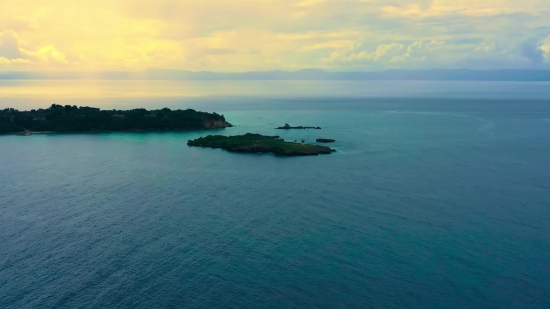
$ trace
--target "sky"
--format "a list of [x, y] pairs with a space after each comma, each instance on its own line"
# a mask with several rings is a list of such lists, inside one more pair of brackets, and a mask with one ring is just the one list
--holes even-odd
[[197, 71], [234, 72], [280, 70], [296, 70], [314, 68], [332, 71], [368, 71], [392, 69], [448, 69], [459, 68], [482, 69], [516, 68], [527, 69], [550, 69], [550, 0], [300, 0], [85, 0], [0, 0], [0, 71], [138, 71], [150, 69], [177, 69]]

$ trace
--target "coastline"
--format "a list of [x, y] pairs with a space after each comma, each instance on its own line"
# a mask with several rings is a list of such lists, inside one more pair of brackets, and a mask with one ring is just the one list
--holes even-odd
[[168, 108], [149, 110], [141, 108], [136, 108], [128, 110], [101, 110], [101, 108], [52, 104], [49, 108], [26, 111], [20, 111], [14, 108], [0, 109], [0, 134], [19, 134], [27, 136], [34, 134], [54, 134], [87, 133], [136, 132], [190, 131], [215, 129], [233, 127], [231, 123], [227, 122], [224, 116], [216, 113], [203, 112], [192, 109], [180, 110], [182, 109], [172, 110]]
[[[40, 134], [42, 135], [53, 134], [67, 135], [72, 134], [99, 134], [122, 133], [169, 133], [186, 132], [203, 131], [216, 130], [220, 130], [233, 127], [234, 126], [226, 126], [228, 127], [210, 128], [197, 129], [181, 130], [131, 130], [111, 131], [107, 130], [103, 131], [68, 131], [64, 132], [52, 131], [26, 131], [30, 133], [29, 135]], [[20, 135], [25, 136], [26, 132], [24, 131], [22, 132], [0, 133], [0, 136], [7, 135]]]

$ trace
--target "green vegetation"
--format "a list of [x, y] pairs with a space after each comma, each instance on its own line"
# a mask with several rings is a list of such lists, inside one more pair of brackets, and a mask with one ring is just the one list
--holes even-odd
[[265, 136], [258, 134], [246, 133], [248, 134], [236, 136], [229, 136], [211, 135], [188, 141], [188, 146], [195, 146], [215, 148], [221, 148], [233, 152], [256, 153], [273, 153], [277, 155], [288, 156], [303, 156], [325, 154], [331, 154], [334, 150], [328, 147], [315, 145], [304, 144], [289, 142], [270, 136]]
[[103, 110], [91, 107], [64, 106], [53, 104], [50, 108], [27, 111], [21, 111], [11, 108], [0, 110], [0, 134], [13, 133], [21, 133], [25, 131], [40, 132], [40, 131], [55, 132], [124, 131], [197, 130], [231, 127], [232, 125], [226, 122], [224, 116], [214, 113], [199, 112], [191, 109], [183, 110], [172, 110], [165, 108], [158, 110], [135, 109], [126, 111], [118, 110]]

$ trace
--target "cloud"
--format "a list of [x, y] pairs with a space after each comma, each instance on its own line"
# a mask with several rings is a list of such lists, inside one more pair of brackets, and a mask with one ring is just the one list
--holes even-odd
[[5, 31], [0, 33], [0, 57], [7, 59], [16, 59], [21, 58], [21, 52], [19, 49], [20, 41], [17, 35], [12, 31]]
[[[486, 0], [482, 1], [460, 0], [188, 0], [55, 0], [1, 0], [0, 21], [0, 44], [1, 70], [22, 69], [45, 70], [139, 70], [154, 68], [230, 71], [317, 68], [337, 70], [358, 70], [400, 68], [451, 68], [455, 67], [488, 68], [545, 66], [549, 63], [550, 43], [544, 40], [550, 35], [550, 2], [546, 0]], [[533, 37], [533, 41], [525, 42], [525, 36]]]
[[332, 64], [343, 65], [348, 64], [357, 65], [380, 62], [393, 62], [399, 54], [406, 47], [402, 44], [396, 43], [391, 43], [389, 44], [384, 44], [378, 45], [374, 51], [370, 52], [364, 50], [362, 51], [356, 51], [362, 47], [354, 48], [350, 48], [348, 47], [339, 49], [331, 53], [329, 57], [322, 60], [325, 64]]
[[544, 60], [543, 50], [537, 45], [536, 41], [532, 40], [526, 42], [521, 45], [521, 55], [526, 58], [530, 60], [534, 65], [541, 65]]
[[14, 31], [5, 31], [0, 33], [0, 63], [5, 64], [14, 64], [21, 65], [19, 64], [46, 63], [62, 63], [66, 64], [67, 62], [65, 55], [56, 50], [52, 45], [45, 46], [36, 50], [28, 49], [24, 47], [25, 44]]
[[49, 45], [39, 49], [35, 51], [30, 51], [23, 49], [22, 52], [26, 57], [26, 58], [45, 62], [54, 63], [61, 63], [66, 64], [67, 62], [66, 56], [62, 53], [56, 50], [54, 46]]
[[333, 40], [335, 41], [330, 41], [306, 46], [302, 48], [302, 51], [309, 51], [327, 49], [347, 49], [352, 47], [356, 44], [355, 41], [351, 40]]
[[441, 49], [442, 45], [446, 45], [446, 42], [433, 40], [429, 41], [420, 40], [414, 42], [408, 46], [407, 51], [404, 55], [398, 58], [398, 62], [399, 61], [405, 62], [409, 60], [416, 61], [424, 61], [433, 55], [433, 53]]
[[394, 5], [384, 6], [380, 9], [387, 15], [405, 16], [408, 17], [427, 17], [451, 15], [476, 16], [489, 16], [513, 14], [520, 12], [532, 14], [537, 14], [544, 10], [548, 10], [548, 3], [544, 0], [530, 0], [521, 2], [509, 0], [487, 0], [481, 1], [459, 0], [414, 0], [410, 1], [404, 0], [399, 1], [393, 1]]
[[546, 61], [550, 62], [550, 34], [544, 41], [542, 45], [539, 48], [543, 53], [546, 60]]

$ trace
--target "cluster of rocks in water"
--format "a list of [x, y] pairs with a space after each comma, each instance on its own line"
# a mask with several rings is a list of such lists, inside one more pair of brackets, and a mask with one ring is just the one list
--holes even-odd
[[321, 138], [316, 139], [317, 142], [322, 143], [332, 143], [336, 141], [333, 139]]
[[293, 129], [321, 129], [321, 127], [317, 127], [301, 126], [290, 126], [289, 124], [285, 124], [285, 125], [281, 127], [277, 127], [276, 129], [284, 130]]

